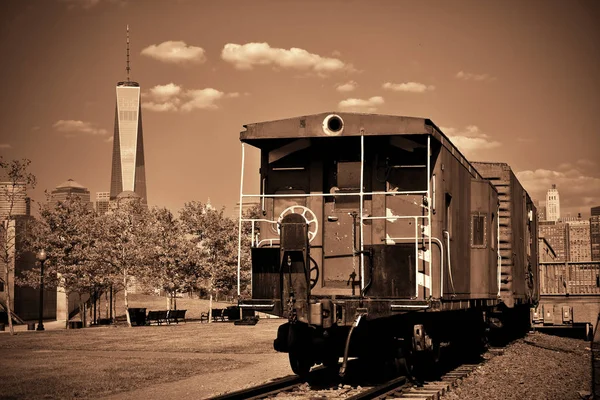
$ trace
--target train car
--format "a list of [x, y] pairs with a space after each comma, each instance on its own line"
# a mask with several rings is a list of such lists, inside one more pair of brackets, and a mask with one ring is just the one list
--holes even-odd
[[[512, 270], [501, 263], [502, 250], [524, 252], [536, 231], [535, 222], [524, 209], [507, 215], [499, 206], [498, 190], [460, 152], [431, 120], [422, 118], [351, 113], [323, 113], [275, 121], [248, 124], [240, 135], [243, 155], [246, 144], [260, 149], [260, 193], [245, 194], [242, 185], [240, 196], [240, 236], [242, 222], [251, 222], [252, 299], [240, 299], [239, 306], [270, 313], [289, 319], [279, 329], [274, 345], [276, 350], [289, 353], [290, 365], [295, 373], [303, 375], [317, 362], [334, 367], [343, 356], [342, 376], [349, 356], [398, 365], [416, 365], [425, 360], [435, 360], [443, 343], [455, 341], [480, 342], [491, 315], [498, 316], [505, 310], [534, 301], [521, 283], [526, 257], [514, 257]], [[260, 201], [263, 217], [256, 219], [242, 219], [243, 201]], [[507, 223], [524, 235], [505, 241], [498, 234], [502, 223]], [[513, 285], [504, 294], [505, 280]], [[535, 273], [531, 279], [537, 284]]]
[[536, 306], [540, 300], [538, 258], [538, 222], [537, 210], [532, 200], [520, 183], [509, 165], [505, 163], [495, 162], [473, 162], [474, 166], [482, 176], [491, 182], [498, 192], [499, 204], [499, 248], [501, 313], [495, 313], [503, 317], [503, 323], [522, 325], [528, 324], [530, 318], [526, 310]]

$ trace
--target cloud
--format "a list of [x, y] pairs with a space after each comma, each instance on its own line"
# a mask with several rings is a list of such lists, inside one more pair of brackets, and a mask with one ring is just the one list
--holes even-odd
[[491, 139], [490, 136], [484, 133], [475, 125], [467, 125], [464, 130], [458, 130], [452, 127], [439, 127], [448, 137], [455, 146], [467, 157], [476, 155], [476, 152], [482, 150], [488, 150], [496, 148], [503, 145], [499, 142]]
[[338, 105], [338, 108], [343, 111], [356, 112], [376, 112], [377, 106], [384, 105], [384, 98], [380, 96], [375, 96], [366, 100], [362, 99], [352, 98], [340, 101]]
[[435, 86], [431, 85], [427, 85], [420, 83], [416, 82], [396, 83], [387, 82], [382, 85], [383, 89], [394, 91], [410, 92], [415, 93], [422, 93], [427, 91], [431, 91], [435, 90]]
[[[226, 93], [213, 88], [183, 90], [183, 88], [173, 83], [163, 85], [156, 85], [147, 92], [143, 94], [144, 100], [141, 107], [148, 110], [157, 112], [180, 111], [188, 112], [197, 109], [218, 109], [218, 100], [225, 98], [237, 98], [242, 96], [239, 92]], [[244, 97], [250, 94], [244, 93]]]
[[100, 135], [105, 135], [109, 132], [105, 129], [99, 128], [94, 127], [92, 123], [78, 120], [59, 120], [53, 124], [53, 127], [56, 131], [65, 133], [65, 137], [69, 138], [74, 137], [78, 135], [91, 135], [95, 136]]
[[293, 69], [310, 71], [322, 74], [341, 71], [354, 71], [353, 67], [337, 58], [323, 57], [319, 55], [311, 53], [303, 49], [297, 48], [284, 49], [280, 48], [273, 48], [267, 43], [247, 43], [242, 45], [231, 43], [227, 43], [222, 50], [221, 57], [224, 61], [231, 63], [239, 70], [251, 70], [255, 66], [270, 66], [287, 69]]
[[150, 89], [150, 93], [152, 97], [158, 100], [165, 100], [176, 96], [181, 93], [181, 87], [172, 83], [164, 85], [157, 85]]
[[353, 91], [357, 88], [358, 84], [354, 81], [352, 80], [343, 84], [339, 84], [336, 86], [336, 90], [340, 92], [349, 92]]
[[[591, 176], [579, 168], [575, 167], [567, 170], [550, 170], [546, 169], [528, 170], [520, 171], [515, 174], [523, 186], [534, 200], [541, 201], [545, 201], [547, 190], [551, 188], [553, 184], [556, 184], [560, 197], [561, 215], [575, 215], [579, 212], [589, 215], [590, 207], [600, 205], [600, 178]], [[561, 166], [564, 167], [571, 164], [566, 163]]]
[[181, 111], [190, 111], [194, 109], [215, 109], [219, 107], [214, 103], [226, 94], [216, 89], [210, 88], [205, 88], [207, 89], [191, 90], [186, 91], [187, 100], [181, 107]]
[[[158, 112], [175, 111], [178, 109], [178, 105], [175, 104], [175, 102], [167, 102], [157, 103], [152, 101], [142, 102], [142, 108], [145, 109], [152, 111]], [[177, 104], [178, 102], [179, 104], [179, 99], [175, 99]]]
[[8, 149], [13, 147], [10, 144], [6, 143], [0, 143], [0, 149]]
[[166, 41], [157, 45], [151, 45], [142, 50], [141, 54], [166, 63], [195, 63], [200, 64], [205, 62], [206, 60], [205, 52], [203, 48], [189, 45], [182, 41]]
[[486, 73], [482, 74], [477, 74], [460, 71], [455, 75], [455, 78], [463, 80], [484, 81], [495, 81], [497, 78], [490, 75]]

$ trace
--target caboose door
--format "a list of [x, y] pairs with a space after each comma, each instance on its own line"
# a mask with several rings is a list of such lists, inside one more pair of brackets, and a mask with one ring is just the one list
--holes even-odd
[[339, 195], [328, 198], [324, 204], [323, 231], [323, 285], [328, 294], [351, 295], [360, 295], [360, 257], [354, 252], [360, 245], [359, 237], [360, 201], [359, 193], [360, 177], [360, 162], [337, 162], [336, 167], [336, 180], [337, 186], [333, 186], [329, 192]]

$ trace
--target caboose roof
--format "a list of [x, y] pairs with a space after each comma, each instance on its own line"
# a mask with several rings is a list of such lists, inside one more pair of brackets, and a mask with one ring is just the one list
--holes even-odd
[[[469, 164], [468, 160], [438, 127], [429, 119], [425, 118], [390, 115], [341, 112], [326, 112], [317, 114], [299, 116], [285, 119], [254, 123], [243, 125], [247, 130], [240, 132], [240, 141], [259, 148], [269, 147], [272, 140], [310, 138], [364, 136], [428, 135], [430, 135], [450, 151], [459, 161]], [[327, 135], [322, 127], [326, 117], [333, 114], [338, 116], [344, 121], [344, 127], [341, 133], [337, 135]], [[475, 176], [480, 178], [475, 169], [471, 167]]]
[[335, 114], [344, 120], [344, 129], [339, 136], [371, 136], [417, 134], [431, 134], [431, 128], [434, 124], [429, 119], [412, 117], [372, 114], [335, 112], [325, 112], [320, 114], [307, 115], [284, 119], [243, 125], [247, 129], [241, 132], [240, 140], [250, 143], [255, 140], [264, 139], [327, 137], [323, 129], [323, 121], [329, 115]]

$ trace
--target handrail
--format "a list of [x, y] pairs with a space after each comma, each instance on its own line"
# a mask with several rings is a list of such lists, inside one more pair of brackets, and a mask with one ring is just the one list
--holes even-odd
[[435, 237], [431, 237], [432, 241], [433, 240], [439, 245], [440, 249], [440, 298], [444, 297], [443, 296], [443, 273], [444, 257], [443, 244], [441, 240], [439, 238]]
[[447, 240], [447, 247], [448, 263], [449, 269], [448, 267], [449, 272], [449, 276], [452, 288], [453, 294], [453, 295], [457, 294], [455, 292], [455, 288], [453, 282], [452, 270], [451, 265], [450, 243], [450, 235], [448, 231], [443, 229], [443, 233]]
[[[299, 197], [326, 197], [349, 196], [360, 196], [360, 192], [347, 193], [339, 192], [334, 193], [291, 193], [269, 194], [243, 194], [242, 197], [271, 198], [275, 198], [282, 197], [280, 198]], [[362, 192], [363, 196], [382, 195], [424, 195], [428, 194], [426, 190], [424, 191], [386, 191], [366, 192]]]

